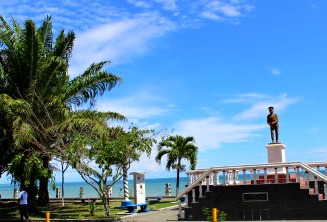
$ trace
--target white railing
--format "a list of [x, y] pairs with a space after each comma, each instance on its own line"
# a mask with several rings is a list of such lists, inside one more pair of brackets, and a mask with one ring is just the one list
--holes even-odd
[[[176, 196], [177, 201], [178, 200], [191, 191], [195, 194], [195, 187], [206, 185], [206, 191], [209, 191], [209, 185], [219, 185], [226, 186], [252, 184], [284, 183], [297, 182], [303, 182], [305, 188], [309, 188], [309, 183], [310, 179], [314, 179], [316, 188], [318, 186], [318, 180], [327, 183], [327, 176], [320, 172], [324, 167], [325, 173], [327, 170], [327, 162], [311, 163], [305, 164], [301, 162], [279, 162], [281, 163], [260, 164], [256, 164], [232, 166], [212, 167], [208, 169], [200, 169], [188, 171], [186, 173], [188, 177], [188, 186]], [[199, 197], [203, 197], [202, 189], [198, 189], [200, 193]], [[283, 177], [279, 176], [281, 173], [286, 176]], [[192, 195], [194, 203], [195, 195]], [[326, 186], [324, 192], [327, 193]], [[316, 193], [319, 189], [315, 189]]]

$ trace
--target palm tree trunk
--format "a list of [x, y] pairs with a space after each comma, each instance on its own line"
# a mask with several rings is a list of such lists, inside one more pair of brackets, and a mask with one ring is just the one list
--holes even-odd
[[180, 174], [179, 176], [180, 170], [178, 166], [177, 170], [177, 174], [176, 187], [176, 197], [178, 195], [179, 191], [179, 180]]
[[[38, 202], [42, 204], [46, 204], [49, 203], [49, 199], [48, 184], [48, 179], [47, 177], [43, 177], [41, 178], [40, 179], [39, 196]], [[49, 165], [50, 159], [48, 156], [45, 156], [42, 158], [43, 162], [43, 166], [45, 169], [49, 169]]]

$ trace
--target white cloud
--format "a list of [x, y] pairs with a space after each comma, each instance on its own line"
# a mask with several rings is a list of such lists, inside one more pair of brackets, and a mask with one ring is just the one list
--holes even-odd
[[113, 99], [114, 100], [108, 99], [104, 99], [106, 100], [100, 99], [98, 100], [97, 107], [99, 111], [112, 111], [117, 112], [131, 119], [136, 118], [150, 118], [154, 116], [161, 116], [168, 113], [172, 111], [174, 107], [172, 107], [170, 103], [165, 104], [166, 101], [162, 98], [158, 96], [154, 96], [154, 95], [148, 92], [142, 91], [143, 92], [138, 92], [129, 97]]
[[224, 122], [220, 119], [215, 117], [210, 117], [208, 118], [197, 119], [191, 120], [184, 120], [177, 123], [175, 128], [177, 133], [186, 136], [194, 136], [196, 140], [196, 144], [201, 151], [219, 148], [222, 144], [227, 143], [233, 143], [247, 141], [259, 135], [255, 134], [267, 125], [259, 124], [236, 124]]
[[244, 94], [238, 95], [234, 98], [225, 100], [224, 102], [229, 103], [250, 104], [250, 107], [234, 116], [233, 119], [238, 121], [242, 120], [254, 120], [258, 118], [261, 118], [267, 114], [267, 110], [269, 106], [273, 106], [279, 112], [286, 110], [289, 106], [298, 102], [300, 100], [297, 98], [292, 98], [284, 94], [279, 95], [274, 97], [262, 94], [249, 93], [251, 94]]
[[283, 94], [275, 97], [270, 97], [269, 99], [262, 101], [260, 101], [254, 104], [248, 109], [241, 113], [236, 116], [235, 118], [240, 120], [245, 119], [252, 119], [257, 118], [261, 116], [266, 115], [268, 107], [272, 106], [279, 112], [285, 111], [289, 106], [298, 102], [300, 100], [297, 98], [291, 98], [286, 95], [287, 94]]
[[195, 119], [182, 120], [175, 125], [176, 133], [186, 136], [195, 136], [197, 144], [202, 151], [205, 150], [216, 149], [225, 143], [234, 143], [252, 140], [254, 138], [260, 136], [260, 131], [268, 126], [266, 126], [265, 122], [256, 123], [259, 118], [260, 120], [266, 116], [268, 112], [267, 108], [270, 106], [274, 106], [276, 111], [281, 112], [287, 109], [291, 105], [299, 101], [297, 98], [291, 98], [284, 94], [274, 97], [263, 94], [251, 93], [239, 95], [234, 98], [226, 100], [223, 102], [230, 104], [234, 103], [238, 105], [248, 105], [249, 107], [235, 115], [228, 120], [217, 117], [211, 117]]
[[70, 75], [75, 76], [87, 68], [90, 64], [90, 60], [95, 62], [106, 61], [112, 61], [116, 64], [126, 62], [129, 58], [143, 53], [149, 49], [148, 43], [152, 40], [157, 38], [174, 29], [174, 25], [162, 17], [155, 13], [143, 14], [139, 17], [134, 19], [127, 19], [98, 26], [82, 33], [78, 35], [75, 46], [74, 54], [71, 62]]
[[[245, 1], [229, 0], [231, 1], [226, 0], [222, 1], [214, 0], [210, 0], [208, 1], [203, 1], [203, 3], [198, 5], [199, 10], [200, 12], [200, 16], [212, 20], [224, 20], [235, 19], [244, 15], [252, 10], [255, 7], [247, 3], [242, 3]], [[234, 21], [235, 23], [235, 20], [231, 20]]]
[[[77, 36], [72, 58], [70, 64], [69, 72], [73, 77], [79, 74], [89, 66], [90, 62], [111, 61], [115, 64], [125, 63], [137, 56], [146, 52], [150, 49], [149, 43], [165, 35], [169, 32], [177, 28], [193, 28], [202, 23], [204, 19], [219, 21], [231, 19], [235, 23], [235, 18], [242, 16], [250, 10], [251, 5], [243, 3], [243, 1], [229, 0], [217, 1], [205, 0], [194, 3], [194, 2], [185, 3], [178, 5], [176, 0], [154, 0], [150, 1], [134, 0], [127, 0], [135, 7], [139, 7], [140, 10], [135, 11], [114, 1], [95, 0], [93, 1], [82, 1], [74, 0], [58, 2], [49, 0], [28, 0], [21, 2], [12, 0], [4, 3], [5, 10], [0, 8], [2, 15], [9, 19], [14, 12], [15, 18], [22, 23], [25, 19], [32, 18], [38, 25], [48, 15], [52, 16], [54, 31], [58, 31], [62, 29], [75, 31]], [[166, 10], [172, 11], [173, 14], [167, 16]]]
[[232, 17], [237, 17], [241, 15], [242, 14], [238, 8], [234, 6], [230, 5], [222, 5], [219, 10], [221, 13], [227, 16]]
[[203, 11], [205, 12], [201, 12], [200, 15], [205, 18], [212, 20], [221, 20], [222, 18], [215, 13], [213, 12], [207, 11]]
[[[262, 119], [267, 115], [269, 106], [274, 106], [276, 111], [281, 112], [285, 110], [291, 105], [299, 101], [297, 98], [291, 98], [284, 94], [274, 97], [263, 94], [253, 93], [249, 93], [236, 96], [234, 98], [223, 101], [228, 104], [246, 105], [248, 108], [244, 109], [229, 119], [222, 119], [217, 116], [224, 116], [224, 113], [216, 112], [210, 107], [201, 107], [208, 117], [193, 119], [184, 119], [179, 120], [173, 125], [174, 133], [181, 134], [185, 136], [195, 136], [197, 145], [203, 150], [218, 149], [223, 143], [235, 143], [252, 140], [254, 138], [260, 136], [260, 131], [268, 126], [264, 123], [262, 123]], [[135, 123], [139, 124], [139, 119], [145, 120], [152, 117], [159, 116], [165, 116], [165, 119], [168, 119], [173, 110], [177, 110], [175, 106], [171, 107], [169, 103], [162, 98], [154, 96], [154, 93], [143, 92], [134, 94], [133, 97], [121, 98], [104, 102], [100, 100], [98, 108], [102, 111], [115, 111], [123, 114], [131, 119], [132, 117]], [[155, 127], [161, 127], [163, 123], [156, 122]], [[257, 123], [258, 119], [261, 122]]]
[[127, 0], [128, 3], [132, 4], [136, 7], [146, 8], [150, 8], [152, 7], [150, 3], [149, 5], [149, 1], [145, 1], [133, 0]]
[[177, 9], [176, 1], [174, 0], [154, 0], [157, 2], [162, 4], [164, 9], [173, 11]]
[[155, 157], [157, 153], [155, 148], [154, 147], [151, 153], [150, 158], [145, 154], [142, 154], [140, 158], [140, 159], [142, 163], [140, 165], [140, 162], [133, 162], [131, 168], [135, 171], [145, 172], [150, 173], [148, 172], [154, 173], [159, 172], [163, 170], [163, 167], [158, 164], [155, 160]]
[[270, 68], [270, 72], [274, 75], [281, 75], [282, 71], [278, 68], [277, 68], [273, 67], [275, 68]]
[[270, 98], [270, 97], [264, 94], [254, 93], [247, 93], [243, 94], [237, 95], [232, 98], [223, 100], [224, 103], [235, 103], [248, 104], [252, 104], [259, 100], [265, 100]]

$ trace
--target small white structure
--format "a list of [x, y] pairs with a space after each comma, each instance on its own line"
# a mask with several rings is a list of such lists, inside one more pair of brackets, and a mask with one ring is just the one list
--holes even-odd
[[134, 204], [141, 204], [146, 203], [146, 199], [145, 184], [145, 172], [133, 172], [129, 174], [134, 176]]
[[79, 197], [82, 198], [84, 198], [84, 191], [83, 187], [80, 187]]
[[[286, 157], [285, 152], [286, 146], [285, 144], [277, 143], [272, 143], [267, 145], [266, 145], [268, 157], [268, 163], [278, 163], [282, 162], [282, 163], [286, 162]], [[285, 173], [285, 169], [283, 167], [282, 169], [278, 169], [278, 173]], [[274, 173], [274, 169], [269, 169], [270, 173]]]

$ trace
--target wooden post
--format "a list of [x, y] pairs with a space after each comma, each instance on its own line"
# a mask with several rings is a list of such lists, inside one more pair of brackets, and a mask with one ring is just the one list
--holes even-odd
[[217, 222], [218, 221], [217, 218], [218, 212], [217, 208], [212, 208], [212, 222]]
[[46, 210], [45, 215], [46, 222], [50, 222], [50, 213], [51, 212], [47, 211]]

